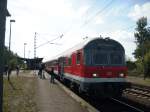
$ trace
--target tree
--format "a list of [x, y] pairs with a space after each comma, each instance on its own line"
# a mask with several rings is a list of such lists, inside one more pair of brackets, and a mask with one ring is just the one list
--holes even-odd
[[24, 64], [22, 60], [21, 60], [17, 54], [15, 54], [11, 51], [9, 51], [7, 47], [4, 47], [4, 61], [5, 65], [12, 66], [14, 69], [16, 65], [23, 65]]
[[146, 54], [144, 57], [144, 65], [145, 69], [144, 72], [146, 73], [143, 73], [147, 75], [146, 76], [150, 77], [150, 51], [147, 53]]
[[143, 68], [142, 72], [144, 73], [144, 80], [147, 75], [148, 74], [150, 74], [146, 71], [149, 71], [147, 65], [149, 65], [149, 61], [150, 57], [149, 59], [150, 45], [150, 27], [147, 26], [147, 19], [146, 17], [142, 17], [136, 22], [137, 26], [135, 30], [137, 31], [134, 34], [137, 46], [137, 47], [133, 54], [134, 54], [135, 58], [137, 59], [137, 63], [135, 63], [139, 66], [137, 67]]
[[127, 66], [129, 71], [131, 71], [135, 69], [136, 69], [136, 65], [135, 62], [134, 62], [130, 60], [129, 60], [127, 61], [126, 62]]
[[148, 27], [147, 26], [147, 18], [145, 17], [143, 17], [139, 19], [136, 24], [137, 24], [136, 31], [134, 34], [136, 41], [137, 47], [134, 53], [135, 58], [139, 59], [140, 57], [143, 61], [144, 58], [144, 55], [149, 51], [147, 51], [150, 47], [149, 43], [150, 41], [150, 28]]

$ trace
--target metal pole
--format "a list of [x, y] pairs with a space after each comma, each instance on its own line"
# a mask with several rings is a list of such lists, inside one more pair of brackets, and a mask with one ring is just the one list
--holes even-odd
[[10, 52], [11, 40], [11, 21], [10, 24], [10, 29], [9, 42], [9, 52]]
[[25, 58], [25, 42], [24, 44], [24, 60]]
[[25, 58], [26, 47], [27, 43], [24, 43], [24, 60]]
[[24, 60], [25, 58], [25, 42], [24, 44]]
[[[35, 31], [34, 42], [34, 60], [36, 59], [36, 37], [37, 33]], [[34, 73], [32, 73], [36, 75], [36, 61], [34, 61], [34, 69]]]
[[34, 60], [36, 57], [36, 37], [37, 33], [35, 31], [34, 43]]
[[10, 53], [11, 41], [11, 23], [16, 21], [14, 20], [10, 20], [10, 29], [9, 42], [9, 51]]
[[5, 37], [5, 27], [6, 23], [7, 9], [7, 0], [0, 0], [0, 112], [3, 112], [3, 76], [4, 62], [4, 55], [3, 57], [4, 53], [4, 49]]
[[[27, 43], [24, 43], [24, 60], [25, 60], [25, 47], [26, 47]], [[25, 63], [24, 63], [24, 69], [25, 69]], [[25, 62], [25, 61], [24, 61]]]
[[28, 52], [28, 58], [30, 58], [30, 49]]

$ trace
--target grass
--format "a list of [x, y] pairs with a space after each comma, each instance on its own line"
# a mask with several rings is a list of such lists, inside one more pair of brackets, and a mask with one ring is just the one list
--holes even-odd
[[134, 83], [140, 84], [143, 85], [150, 86], [150, 78], [146, 78], [145, 81], [143, 77], [142, 77], [128, 76], [128, 80]]
[[128, 71], [128, 80], [134, 83], [137, 83], [138, 84], [150, 86], [150, 75], [149, 73], [145, 79], [144, 81], [144, 74], [140, 73], [138, 73], [138, 72], [134, 70], [135, 71]]
[[3, 108], [3, 112], [38, 112], [35, 100], [34, 99], [36, 83], [36, 78], [30, 77], [31, 78], [27, 77], [24, 77], [21, 76], [17, 77], [11, 77], [11, 79], [9, 82], [8, 80], [4, 78], [4, 85]]

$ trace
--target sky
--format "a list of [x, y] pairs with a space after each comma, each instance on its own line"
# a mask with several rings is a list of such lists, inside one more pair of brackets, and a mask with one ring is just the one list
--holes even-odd
[[[14, 18], [15, 22], [11, 23], [11, 50], [15, 53], [24, 58], [24, 47], [25, 47], [25, 58], [34, 58], [34, 42], [35, 32], [37, 32], [36, 39], [36, 57], [44, 58], [44, 61], [50, 60], [52, 59], [66, 50], [83, 41], [86, 36], [89, 38], [99, 37], [100, 35], [103, 37], [109, 37], [120, 42], [124, 46], [125, 50], [126, 56], [132, 60], [134, 60], [134, 56], [132, 54], [136, 48], [135, 39], [134, 34], [136, 26], [136, 21], [141, 17], [145, 16], [148, 20], [148, 24], [150, 24], [150, 0], [8, 0], [8, 4], [7, 7], [12, 17], [7, 17], [6, 26], [6, 30], [5, 45], [9, 47], [10, 24], [10, 20]], [[25, 46], [24, 43], [28, 43]]]

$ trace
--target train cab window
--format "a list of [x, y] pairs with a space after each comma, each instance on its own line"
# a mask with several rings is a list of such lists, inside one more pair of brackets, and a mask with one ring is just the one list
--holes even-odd
[[79, 51], [76, 55], [76, 64], [80, 64], [81, 58], [81, 53]]
[[111, 53], [110, 59], [110, 63], [114, 65], [117, 64], [115, 65], [122, 64], [123, 64], [123, 62], [121, 54], [114, 52], [116, 53]]
[[94, 54], [93, 52], [93, 64], [98, 65], [104, 64], [102, 65], [108, 64], [108, 58], [107, 53], [103, 52], [99, 52], [97, 50]]

